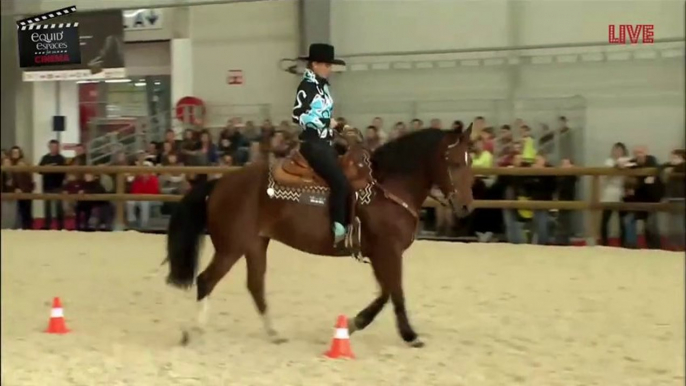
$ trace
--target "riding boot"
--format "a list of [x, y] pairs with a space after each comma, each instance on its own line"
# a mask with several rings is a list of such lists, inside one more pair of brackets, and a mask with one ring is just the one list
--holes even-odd
[[334, 245], [337, 245], [345, 239], [346, 233], [346, 229], [344, 225], [338, 222], [334, 222], [332, 228], [334, 236]]

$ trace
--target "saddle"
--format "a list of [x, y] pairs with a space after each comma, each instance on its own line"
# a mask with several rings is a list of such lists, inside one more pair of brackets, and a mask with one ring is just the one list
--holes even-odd
[[[288, 186], [309, 187], [328, 187], [326, 183], [320, 176], [316, 174], [307, 161], [297, 148], [291, 151], [290, 155], [280, 161], [273, 169], [273, 177], [276, 183]], [[372, 180], [368, 152], [360, 146], [351, 146], [344, 154], [339, 156], [339, 163], [354, 192], [365, 188]]]
[[[357, 201], [359, 192], [370, 187], [373, 181], [371, 173], [370, 154], [366, 149], [359, 144], [349, 144], [344, 154], [339, 156], [338, 162], [351, 186], [352, 190], [357, 193], [350, 195], [351, 202], [349, 216], [350, 220], [343, 249], [337, 251], [342, 255], [351, 255], [359, 261], [363, 261], [361, 250], [361, 223], [356, 214]], [[289, 155], [272, 166], [271, 175], [275, 183], [285, 187], [289, 187], [296, 190], [310, 190], [314, 188], [329, 188], [326, 183], [311, 167], [298, 148], [294, 148]], [[317, 204], [326, 202], [326, 192], [314, 193], [323, 197], [316, 200]], [[311, 194], [307, 194], [311, 203], [315, 202]]]

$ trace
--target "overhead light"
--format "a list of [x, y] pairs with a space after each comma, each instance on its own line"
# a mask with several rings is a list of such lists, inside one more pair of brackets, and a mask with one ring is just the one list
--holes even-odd
[[460, 64], [463, 66], [479, 66], [481, 65], [481, 61], [479, 59], [475, 59], [473, 60], [464, 60], [460, 61]]
[[390, 69], [390, 63], [374, 63], [372, 64], [371, 65], [371, 69], [374, 70], [386, 70]]
[[418, 62], [415, 64], [415, 68], [420, 69], [430, 69], [434, 68], [434, 63], [432, 62], [422, 61], [424, 62]]
[[368, 70], [368, 66], [365, 64], [351, 64], [350, 66], [350, 70], [353, 71], [366, 71]]
[[639, 59], [656, 59], [658, 55], [659, 54], [655, 51], [651, 50], [639, 50], [641, 51], [636, 51], [632, 54], [634, 54], [634, 58]]
[[98, 83], [98, 81], [86, 80], [82, 80], [80, 81], [75, 82], [78, 84], [83, 84]]
[[133, 86], [138, 87], [144, 87], [148, 84], [145, 82], [137, 82], [133, 84], [135, 85]]
[[553, 62], [553, 57], [551, 56], [535, 56], [531, 57], [531, 63], [534, 64], [549, 64]]
[[409, 70], [412, 69], [412, 63], [408, 62], [395, 62], [397, 63], [393, 63], [393, 69], [405, 70]]
[[581, 57], [582, 61], [589, 62], [594, 62], [603, 61], [604, 57], [605, 56], [601, 53], [589, 53], [585, 54], [582, 54]]
[[501, 58], [493, 58], [489, 59], [485, 59], [483, 62], [485, 66], [499, 66], [505, 64], [505, 59]]
[[577, 62], [578, 58], [578, 55], [574, 54], [575, 55], [562, 55], [556, 56], [556, 59], [558, 63], [573, 63]]
[[664, 58], [676, 58], [680, 57], [683, 58], [684, 54], [683, 50], [675, 49], [677, 50], [666, 50], [661, 52], [661, 56]]
[[607, 59], [611, 61], [617, 61], [628, 60], [632, 57], [632, 53], [627, 51], [623, 51], [621, 52], [610, 52], [606, 54]]
[[161, 85], [161, 82], [157, 81], [155, 81], [154, 84], [157, 85]]
[[445, 61], [440, 61], [437, 63], [437, 67], [440, 68], [446, 69], [447, 68], [453, 68], [457, 66], [457, 62], [453, 60], [443, 60]]
[[110, 79], [105, 81], [107, 83], [130, 83], [131, 81], [131, 79]]

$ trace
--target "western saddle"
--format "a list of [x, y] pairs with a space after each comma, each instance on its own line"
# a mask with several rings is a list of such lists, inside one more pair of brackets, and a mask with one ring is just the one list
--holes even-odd
[[[326, 183], [321, 177], [316, 174], [307, 161], [302, 155], [298, 148], [292, 150], [290, 155], [278, 162], [273, 169], [273, 179], [278, 183], [287, 186], [313, 187], [314, 186], [327, 187]], [[369, 162], [369, 155], [366, 149], [361, 146], [350, 146], [344, 155], [339, 156], [339, 163], [354, 192], [363, 189], [372, 181], [371, 174], [371, 168]]]

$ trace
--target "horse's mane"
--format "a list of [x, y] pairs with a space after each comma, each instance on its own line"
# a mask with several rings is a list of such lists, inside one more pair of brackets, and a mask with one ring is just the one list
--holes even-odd
[[374, 151], [371, 156], [372, 170], [380, 175], [405, 175], [416, 172], [418, 170], [429, 162], [442, 138], [448, 133], [439, 129], [423, 129], [405, 135], [386, 143]]

